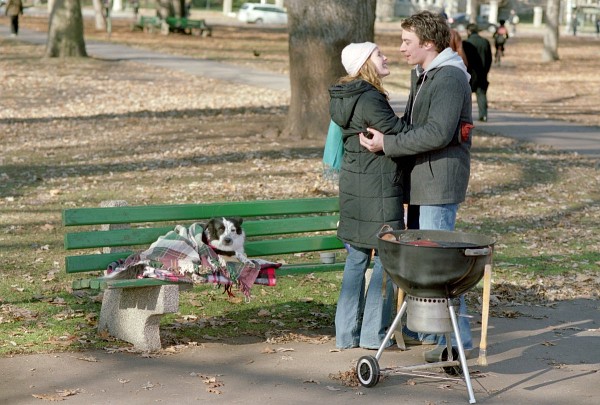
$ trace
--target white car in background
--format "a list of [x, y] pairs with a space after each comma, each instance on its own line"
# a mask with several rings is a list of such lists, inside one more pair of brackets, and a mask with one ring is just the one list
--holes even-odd
[[238, 20], [246, 23], [265, 24], [287, 24], [287, 13], [285, 9], [271, 4], [248, 3], [244, 3], [238, 13]]

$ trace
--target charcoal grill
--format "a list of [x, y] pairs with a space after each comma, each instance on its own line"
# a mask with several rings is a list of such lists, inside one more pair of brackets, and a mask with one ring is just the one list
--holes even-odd
[[[431, 368], [441, 368], [447, 373], [453, 375], [462, 374], [467, 387], [470, 403], [476, 403], [462, 343], [458, 329], [457, 315], [454, 308], [457, 297], [474, 287], [483, 277], [485, 265], [490, 263], [495, 239], [482, 235], [451, 231], [423, 230], [395, 230], [385, 225], [378, 234], [378, 250], [383, 267], [392, 280], [406, 295], [404, 301], [375, 357], [371, 356], [364, 356], [359, 359], [356, 370], [359, 381], [364, 387], [373, 387], [378, 383], [380, 375], [419, 371]], [[401, 318], [407, 313], [407, 325], [410, 330], [417, 332], [445, 334], [447, 346], [439, 362], [422, 364], [381, 370], [378, 363], [385, 346], [395, 331], [401, 330]], [[456, 335], [457, 351], [451, 345], [451, 331]]]

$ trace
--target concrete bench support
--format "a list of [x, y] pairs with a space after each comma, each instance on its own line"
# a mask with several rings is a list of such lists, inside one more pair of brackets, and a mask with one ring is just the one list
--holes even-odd
[[164, 285], [148, 287], [107, 289], [104, 293], [98, 328], [99, 332], [107, 330], [110, 335], [133, 344], [136, 349], [144, 351], [156, 351], [161, 349], [160, 333], [159, 328], [161, 319], [164, 314], [177, 312], [179, 307], [179, 285]]

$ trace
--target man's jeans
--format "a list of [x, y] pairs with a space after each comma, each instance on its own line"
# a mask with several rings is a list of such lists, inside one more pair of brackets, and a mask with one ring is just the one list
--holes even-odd
[[[391, 308], [394, 299], [393, 284], [385, 272], [378, 256], [373, 257], [374, 265], [367, 291], [365, 296], [365, 273], [370, 263], [371, 255], [371, 249], [358, 248], [347, 244], [348, 253], [343, 274], [341, 291], [337, 304], [335, 321], [336, 331], [336, 348], [345, 348], [360, 347], [370, 349], [379, 349], [390, 324]], [[386, 279], [385, 292], [382, 290], [384, 277]], [[392, 345], [389, 341], [386, 346]]]
[[[423, 230], [454, 230], [458, 204], [446, 204], [442, 205], [420, 206], [419, 227]], [[472, 337], [464, 294], [461, 295], [458, 316], [458, 322], [459, 330], [464, 349], [473, 349]], [[437, 342], [438, 345], [446, 345], [445, 335], [440, 335], [420, 333], [415, 333], [404, 326], [403, 332], [412, 338], [417, 339], [427, 344], [432, 344]], [[452, 332], [452, 345], [456, 347], [456, 340]]]

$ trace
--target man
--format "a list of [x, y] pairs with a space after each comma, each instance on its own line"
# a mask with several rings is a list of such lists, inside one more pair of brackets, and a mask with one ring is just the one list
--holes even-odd
[[[411, 73], [411, 90], [403, 119], [413, 127], [406, 132], [385, 136], [380, 132], [371, 128], [366, 129], [373, 138], [360, 134], [360, 144], [373, 153], [383, 151], [390, 158], [415, 155], [415, 165], [411, 175], [411, 186], [410, 203], [420, 206], [419, 225], [421, 229], [453, 230], [459, 203], [465, 200], [470, 170], [470, 131], [472, 127], [471, 92], [467, 70], [461, 58], [450, 47], [450, 30], [446, 21], [442, 16], [423, 10], [403, 21], [402, 43], [400, 49], [409, 64], [416, 66]], [[461, 341], [466, 352], [473, 348], [468, 318], [461, 316], [459, 321]], [[438, 347], [425, 353], [425, 360], [432, 362], [440, 361], [445, 347], [445, 336], [437, 336]], [[460, 314], [466, 314], [466, 306], [461, 296]], [[419, 333], [418, 339], [422, 340], [428, 338]]]
[[487, 99], [487, 89], [489, 84], [487, 77], [492, 65], [492, 59], [491, 46], [488, 40], [482, 37], [478, 33], [479, 30], [477, 24], [469, 24], [467, 27], [468, 36], [467, 40], [463, 44], [463, 49], [467, 58], [468, 64], [468, 70], [471, 75], [471, 88], [476, 94], [479, 116], [479, 121], [487, 122], [487, 110], [488, 106]]
[[19, 15], [23, 14], [23, 5], [22, 0], [8, 0], [6, 5], [5, 14], [10, 17], [11, 23], [11, 36], [14, 37], [18, 35], [19, 25]]

